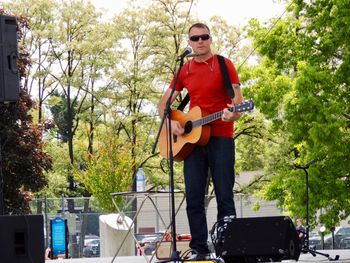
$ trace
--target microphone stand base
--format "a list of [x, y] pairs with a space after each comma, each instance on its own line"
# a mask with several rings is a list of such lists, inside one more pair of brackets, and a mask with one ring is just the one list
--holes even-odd
[[309, 253], [314, 257], [316, 257], [316, 255], [320, 255], [325, 257], [330, 261], [335, 261], [339, 260], [339, 255], [336, 255], [333, 259], [329, 254], [323, 253], [322, 253], [313, 249], [305, 247], [304, 246], [301, 250], [301, 252], [307, 254], [305, 253]]

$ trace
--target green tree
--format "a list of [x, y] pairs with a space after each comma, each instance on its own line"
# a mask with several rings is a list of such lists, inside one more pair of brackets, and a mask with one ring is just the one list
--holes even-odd
[[[154, 85], [164, 74], [163, 64], [159, 64], [159, 53], [164, 54], [162, 47], [165, 40], [157, 34], [161, 31], [155, 31], [161, 26], [152, 19], [152, 13], [154, 9], [149, 8], [131, 7], [118, 15], [114, 20], [115, 28], [120, 34], [120, 41], [124, 43], [125, 49], [120, 52], [121, 59], [120, 63], [117, 67], [114, 75], [116, 85], [113, 91], [113, 99], [118, 106], [119, 122], [117, 129], [117, 134], [122, 134], [127, 142], [131, 143], [131, 161], [133, 184], [133, 189], [136, 189], [135, 176], [138, 167], [152, 156], [150, 152], [151, 148], [150, 134], [155, 133], [156, 126], [154, 126], [155, 103], [158, 103], [158, 87]], [[160, 44], [155, 43], [157, 38]], [[159, 16], [163, 15], [164, 11], [161, 12]], [[167, 34], [164, 31], [160, 34]]]
[[[83, 46], [85, 37], [87, 37], [92, 27], [96, 22], [97, 15], [92, 4], [86, 4], [78, 2], [68, 2], [62, 1], [58, 9], [59, 17], [56, 23], [55, 34], [51, 41], [52, 48], [51, 52], [55, 57], [60, 69], [57, 73], [53, 73], [54, 77], [58, 82], [66, 103], [65, 107], [66, 111], [65, 117], [66, 123], [66, 136], [68, 143], [68, 149], [71, 165], [73, 165], [75, 160], [74, 155], [74, 145], [73, 141], [76, 130], [79, 124], [79, 114], [82, 109], [82, 105], [87, 95], [87, 91], [84, 88], [84, 83], [81, 78], [80, 66], [82, 62], [84, 51]], [[72, 196], [75, 190], [75, 185], [72, 173], [69, 170], [67, 177], [69, 188]], [[70, 209], [73, 209], [70, 204]]]
[[99, 142], [96, 147], [96, 152], [91, 156], [83, 170], [77, 170], [76, 173], [77, 178], [81, 181], [88, 190], [97, 200], [102, 210], [112, 212], [116, 209], [112, 202], [111, 193], [127, 191], [129, 190], [132, 174], [131, 157], [130, 153], [131, 149], [131, 144], [127, 142], [127, 143], [114, 133], [113, 129], [111, 127], [101, 128], [105, 131], [99, 131]]
[[[48, 183], [44, 175], [44, 171], [48, 171], [51, 167], [51, 159], [44, 151], [43, 133], [47, 127], [43, 124], [35, 125], [32, 121], [32, 117], [28, 114], [33, 105], [33, 101], [22, 87], [20, 94], [20, 98], [17, 102], [8, 104], [0, 104], [0, 176], [3, 181], [1, 188], [4, 205], [2, 208], [4, 213], [25, 214], [30, 213], [29, 202], [32, 198], [32, 194], [42, 189]], [[22, 79], [29, 62], [28, 54], [23, 46], [19, 46], [18, 59], [18, 67]], [[23, 33], [27, 28], [28, 21], [23, 17], [17, 17], [18, 31], [18, 39], [22, 39]]]
[[[272, 181], [262, 189], [261, 195], [270, 200], [277, 200], [280, 206], [294, 216], [305, 217], [305, 176], [303, 170], [292, 170], [292, 163], [305, 164], [318, 156], [322, 160], [310, 168], [310, 207], [311, 223], [320, 222], [332, 227], [350, 214], [349, 200], [349, 173], [350, 169], [349, 111], [349, 77], [347, 73], [349, 66], [349, 43], [345, 40], [349, 35], [349, 1], [326, 1], [320, 0], [311, 2], [303, 1], [292, 1], [289, 14], [282, 20], [267, 34], [268, 27], [262, 27], [255, 21], [251, 22], [251, 34], [263, 58], [261, 65], [257, 67], [251, 76], [254, 83], [251, 90], [257, 105], [265, 116], [272, 121], [274, 134], [278, 137], [277, 145], [271, 148], [276, 152], [267, 159], [266, 174]], [[316, 213], [322, 209], [322, 215], [318, 218]]]
[[36, 105], [38, 116], [37, 122], [41, 122], [45, 120], [44, 111], [44, 104], [57, 87], [57, 82], [52, 78], [51, 74], [54, 68], [54, 64], [55, 60], [50, 53], [52, 49], [50, 39], [52, 38], [54, 25], [54, 10], [57, 9], [56, 2], [51, 0], [20, 0], [7, 3], [5, 3], [5, 6], [14, 13], [21, 15], [28, 18], [28, 28], [24, 31], [21, 45], [26, 47], [27, 50], [31, 59], [31, 63], [28, 66], [23, 78], [23, 88], [31, 95], [35, 98]]
[[[53, 119], [55, 124], [57, 128], [57, 135], [63, 143], [67, 143], [69, 139], [69, 128], [68, 126], [69, 118], [66, 105], [67, 105], [66, 97], [64, 95], [60, 95], [58, 92], [54, 92], [50, 97], [50, 110], [53, 116]], [[71, 116], [74, 120], [76, 118], [77, 104], [78, 104], [76, 101], [71, 110], [72, 111]]]

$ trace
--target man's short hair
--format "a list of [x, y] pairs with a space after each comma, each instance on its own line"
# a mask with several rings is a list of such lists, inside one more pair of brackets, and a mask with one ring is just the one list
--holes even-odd
[[193, 24], [190, 28], [189, 27], [188, 34], [190, 34], [191, 29], [196, 27], [197, 28], [204, 28], [208, 30], [208, 31], [210, 35], [210, 30], [209, 28], [206, 24], [202, 23], [197, 23]]

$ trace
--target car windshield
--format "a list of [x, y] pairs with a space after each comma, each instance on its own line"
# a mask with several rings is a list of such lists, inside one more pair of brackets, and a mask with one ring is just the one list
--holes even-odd
[[314, 232], [310, 232], [309, 234], [309, 238], [316, 237], [320, 236], [317, 234], [319, 233]]
[[86, 246], [93, 245], [98, 245], [99, 243], [99, 239], [95, 239], [93, 240], [89, 240], [86, 242]]
[[339, 234], [342, 235], [350, 235], [350, 228], [348, 227], [343, 227], [345, 228], [340, 228], [337, 233], [338, 236]]

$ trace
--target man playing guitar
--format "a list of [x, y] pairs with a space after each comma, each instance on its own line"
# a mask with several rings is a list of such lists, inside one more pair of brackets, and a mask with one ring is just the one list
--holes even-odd
[[[234, 129], [234, 121], [240, 118], [240, 112], [231, 112], [228, 108], [243, 102], [243, 98], [240, 88], [238, 75], [233, 64], [229, 59], [225, 58], [225, 62], [235, 95], [233, 100], [228, 96], [218, 61], [217, 55], [212, 54], [211, 49], [212, 40], [208, 26], [201, 23], [196, 23], [190, 27], [188, 34], [189, 38], [188, 43], [192, 48], [196, 56], [185, 64], [180, 71], [178, 80], [171, 101], [172, 103], [185, 87], [190, 95], [190, 110], [197, 106], [202, 110], [210, 114], [222, 110], [222, 117], [210, 123], [209, 141], [202, 145], [195, 145], [184, 159], [184, 170], [186, 199], [187, 205], [186, 209], [192, 238], [190, 246], [194, 252], [191, 259], [200, 260], [207, 259], [209, 252], [207, 244], [208, 232], [204, 203], [208, 172], [210, 170], [215, 191], [218, 211], [217, 218], [218, 222], [226, 216], [236, 215], [233, 197], [233, 188], [235, 180], [234, 167], [235, 160]], [[160, 100], [159, 111], [160, 116], [163, 117], [165, 107], [173, 86], [174, 78], [169, 89], [167, 89]], [[172, 118], [171, 124], [173, 136], [182, 136], [186, 131], [179, 121]]]

